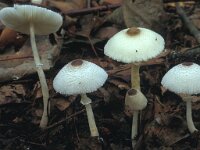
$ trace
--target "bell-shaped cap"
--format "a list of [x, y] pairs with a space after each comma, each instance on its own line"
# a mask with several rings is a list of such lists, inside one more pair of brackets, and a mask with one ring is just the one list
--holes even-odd
[[164, 76], [162, 79], [161, 84], [167, 89], [173, 92], [180, 94], [196, 94], [200, 93], [200, 66], [197, 64], [190, 62], [184, 62], [186, 63], [179, 64], [170, 69]]
[[86, 61], [84, 60], [78, 59], [70, 62], [61, 69], [56, 76], [53, 81], [53, 86], [56, 92], [66, 95], [81, 94], [89, 93], [95, 91], [104, 84], [108, 76], [106, 72], [102, 68], [91, 62]]
[[126, 94], [125, 100], [125, 104], [126, 110], [127, 108], [130, 112], [142, 110], [147, 106], [147, 100], [143, 93], [140, 90], [136, 89], [132, 89], [134, 88], [130, 89], [129, 89]]
[[125, 29], [119, 32], [109, 39], [104, 48], [104, 54], [117, 61], [125, 63], [132, 63], [136, 62], [145, 61], [154, 57], [155, 57], [163, 51], [165, 43], [163, 37], [157, 33], [148, 29], [144, 28], [139, 28], [134, 27], [126, 29]]
[[0, 10], [0, 19], [3, 24], [8, 27], [19, 32], [26, 34], [30, 34], [30, 27], [31, 23], [34, 27], [34, 30], [35, 34], [40, 35], [48, 35], [48, 34], [56, 32], [61, 26], [63, 21], [61, 15], [57, 13], [52, 11], [45, 8], [40, 7], [31, 5], [14, 5], [14, 7], [7, 7]]

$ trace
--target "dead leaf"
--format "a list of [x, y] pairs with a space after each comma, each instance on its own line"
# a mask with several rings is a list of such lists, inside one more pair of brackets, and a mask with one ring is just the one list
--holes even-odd
[[4, 52], [6, 47], [9, 46], [14, 46], [15, 51], [18, 51], [23, 45], [26, 41], [28, 37], [27, 35], [21, 34], [9, 28], [4, 28], [2, 32], [1, 31], [0, 40], [0, 52]]
[[118, 31], [120, 30], [115, 27], [105, 27], [103, 28], [102, 28], [96, 33], [95, 37], [102, 39], [109, 39], [115, 34], [118, 32], [120, 32]]
[[163, 4], [164, 3], [160, 0], [152, 0], [148, 1], [144, 0], [135, 0], [134, 2], [131, 0], [124, 0], [124, 3], [122, 7], [124, 19], [126, 26], [129, 27], [135, 26], [138, 27], [146, 27], [151, 29], [151, 28], [161, 24], [160, 21], [161, 23], [160, 17], [164, 15]]
[[197, 28], [200, 29], [200, 8], [196, 8], [194, 11], [194, 13], [189, 17]]
[[[12, 54], [8, 54], [0, 55], [0, 81], [17, 80], [27, 75], [31, 74], [36, 73], [35, 65], [32, 54], [32, 50], [28, 39], [27, 41], [20, 50], [19, 52]], [[36, 36], [36, 40], [37, 48], [38, 48], [41, 59], [41, 61], [43, 65], [43, 69], [45, 70], [49, 70], [54, 64], [58, 57], [60, 53], [60, 49], [62, 41], [62, 39], [58, 40], [57, 38], [57, 43], [56, 45], [52, 45], [49, 41], [48, 36]]]
[[136, 1], [128, 0], [124, 0], [122, 6], [114, 11], [108, 18], [108, 20], [121, 25], [125, 25], [127, 27], [134, 27], [132, 26], [140, 27], [144, 27], [152, 29], [158, 32], [161, 31], [163, 27], [162, 22], [166, 20], [167, 18], [165, 13], [163, 9], [163, 2], [160, 0], [134, 0]]
[[125, 89], [126, 90], [127, 90], [131, 87], [128, 85], [129, 84], [122, 81], [115, 79], [111, 79], [110, 78], [109, 83], [111, 83], [116, 86], [121, 90]]
[[0, 89], [0, 104], [5, 104], [15, 102], [13, 103], [17, 103], [21, 102], [22, 98], [20, 97], [25, 97], [26, 93], [26, 91], [23, 85], [21, 84], [11, 84], [13, 85], [9, 85], [1, 86]]
[[79, 9], [85, 8], [86, 6], [86, 0], [68, 0], [67, 2], [63, 1], [49, 0], [48, 0], [48, 4], [49, 2], [48, 6], [55, 7], [59, 9], [64, 13], [70, 10]]
[[71, 102], [65, 99], [61, 98], [57, 98], [56, 100], [56, 104], [55, 104], [57, 108], [61, 111], [63, 111], [69, 107], [71, 103]]

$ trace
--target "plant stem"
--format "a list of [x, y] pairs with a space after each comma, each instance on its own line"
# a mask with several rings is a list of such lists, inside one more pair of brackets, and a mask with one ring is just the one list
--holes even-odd
[[42, 64], [43, 65], [40, 60], [38, 52], [36, 45], [35, 38], [34, 27], [31, 23], [30, 25], [30, 37], [32, 50], [33, 54], [36, 67], [36, 68], [40, 82], [41, 87], [42, 91], [43, 99], [43, 104], [44, 108], [42, 117], [40, 122], [40, 126], [41, 128], [45, 128], [47, 126], [48, 122], [48, 106], [49, 92], [45, 76], [44, 72], [42, 68]]
[[132, 128], [131, 141], [132, 139], [132, 147], [134, 148], [136, 144], [135, 136], [136, 137], [138, 133], [138, 119], [139, 111], [134, 111], [133, 113]]
[[192, 111], [191, 100], [187, 100], [186, 103], [186, 118], [189, 131], [192, 133], [196, 131], [197, 131], [197, 130], [194, 125], [192, 118]]
[[86, 94], [81, 94], [81, 103], [85, 106], [88, 120], [89, 128], [90, 128], [91, 136], [94, 137], [99, 136], [99, 133], [97, 128], [96, 125], [95, 121], [94, 116], [91, 105], [91, 99], [89, 97], [88, 98]]
[[140, 90], [140, 76], [139, 72], [140, 68], [140, 65], [132, 64], [131, 69], [131, 84], [132, 88]]

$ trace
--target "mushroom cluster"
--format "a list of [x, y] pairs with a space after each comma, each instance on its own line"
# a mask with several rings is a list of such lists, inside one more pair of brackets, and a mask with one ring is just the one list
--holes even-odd
[[[146, 99], [144, 95], [140, 92], [140, 77], [139, 72], [141, 64], [142, 63], [157, 56], [158, 55], [164, 50], [165, 42], [162, 36], [155, 32], [151, 30], [144, 28], [137, 27], [133, 27], [131, 28], [125, 29], [119, 32], [109, 39], [104, 48], [104, 54], [117, 61], [125, 63], [131, 63], [131, 91], [135, 90], [135, 95], [134, 93], [131, 97], [130, 95], [130, 91], [127, 92], [126, 101], [127, 104], [129, 100], [129, 107], [135, 107], [130, 105], [136, 105], [135, 101], [136, 102], [138, 103], [141, 99], [146, 103], [148, 102], [143, 99]], [[134, 141], [137, 134], [137, 125], [138, 111], [134, 111], [133, 113], [133, 117], [132, 136], [132, 144], [133, 148], [135, 146], [135, 142]], [[129, 97], [132, 99], [133, 95], [134, 95], [134, 102], [133, 104]], [[142, 106], [146, 107], [146, 104]], [[140, 96], [137, 95], [139, 94]]]
[[70, 62], [61, 69], [56, 76], [53, 81], [53, 86], [55, 90], [56, 91], [61, 94], [67, 95], [71, 95], [80, 94], [81, 96], [81, 104], [85, 105], [91, 135], [93, 137], [99, 136], [99, 133], [97, 129], [91, 105], [91, 99], [85, 94], [95, 91], [103, 85], [107, 79], [108, 76], [106, 72], [100, 67], [93, 63], [81, 59], [77, 59]]
[[0, 19], [3, 24], [8, 27], [16, 31], [26, 34], [30, 34], [30, 38], [32, 50], [36, 67], [40, 82], [43, 96], [43, 101], [44, 109], [42, 117], [40, 124], [40, 127], [43, 128], [47, 126], [48, 122], [48, 115], [47, 111], [48, 107], [49, 92], [48, 87], [46, 81], [45, 75], [43, 70], [42, 65], [38, 52], [35, 39], [35, 34], [38, 35], [47, 35], [51, 33], [55, 33], [61, 26], [63, 21], [61, 15], [48, 9], [31, 5], [14, 5], [14, 7], [7, 7], [0, 10]]
[[186, 118], [189, 131], [192, 133], [196, 131], [198, 131], [197, 130], [194, 125], [192, 118], [192, 112], [191, 99], [192, 99], [191, 95], [200, 93], [200, 67], [199, 65], [192, 62], [185, 62], [175, 66], [168, 71], [164, 76], [162, 79], [161, 84], [167, 89], [180, 95], [182, 98], [186, 103]]

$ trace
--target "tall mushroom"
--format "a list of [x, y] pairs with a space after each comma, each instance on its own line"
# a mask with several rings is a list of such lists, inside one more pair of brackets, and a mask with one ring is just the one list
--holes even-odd
[[8, 7], [1, 9], [0, 14], [0, 18], [3, 24], [19, 32], [26, 34], [30, 34], [30, 38], [32, 50], [36, 67], [40, 82], [43, 96], [44, 109], [42, 117], [40, 124], [40, 127], [43, 128], [47, 126], [48, 120], [48, 115], [47, 111], [49, 95], [48, 87], [46, 81], [45, 75], [43, 70], [42, 67], [43, 64], [41, 63], [40, 59], [36, 45], [35, 38], [35, 34], [38, 35], [47, 35], [55, 32], [61, 27], [62, 23], [62, 16], [59, 14], [45, 8], [29, 5], [14, 5], [14, 7]]
[[165, 43], [163, 37], [157, 33], [148, 29], [144, 28], [139, 28], [133, 27], [131, 28], [125, 29], [119, 32], [109, 39], [104, 48], [104, 54], [108, 56], [117, 61], [125, 63], [130, 63], [132, 64], [131, 73], [131, 78], [132, 88], [139, 89], [140, 89], [140, 75], [139, 77], [140, 62], [145, 61], [154, 57], [155, 57], [163, 51]]
[[88, 93], [95, 91], [104, 84], [108, 76], [106, 72], [100, 67], [95, 64], [81, 59], [77, 59], [70, 62], [61, 69], [56, 76], [53, 81], [53, 86], [55, 90], [59, 93], [66, 95], [70, 95], [79, 94], [81, 95], [81, 103], [85, 106], [87, 114], [91, 135], [93, 137], [99, 136], [99, 133], [97, 129], [92, 109], [91, 104], [91, 99], [85, 94]]
[[194, 125], [192, 118], [192, 112], [191, 99], [192, 99], [191, 95], [200, 93], [200, 67], [199, 65], [192, 62], [184, 62], [184, 63], [177, 65], [172, 68], [166, 73], [162, 79], [161, 84], [167, 89], [180, 95], [182, 98], [186, 103], [186, 118], [189, 131], [192, 133], [196, 131], [198, 131], [197, 130]]

